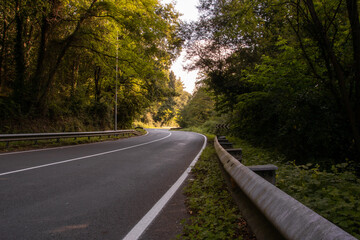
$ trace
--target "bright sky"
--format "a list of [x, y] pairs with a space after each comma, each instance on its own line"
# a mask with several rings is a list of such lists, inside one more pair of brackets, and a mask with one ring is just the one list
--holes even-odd
[[[185, 89], [187, 92], [192, 93], [194, 89], [198, 71], [193, 71], [189, 72], [185, 70], [183, 70], [183, 66], [187, 65], [184, 61], [185, 51], [183, 51], [180, 56], [173, 64], [171, 68], [171, 69], [175, 74], [176, 76], [181, 78], [182, 82], [184, 83]], [[198, 16], [198, 11], [196, 7], [198, 4], [198, 0], [161, 0], [162, 3], [175, 3], [175, 9], [182, 14], [181, 19], [181, 20], [186, 21], [188, 21], [197, 20]]]

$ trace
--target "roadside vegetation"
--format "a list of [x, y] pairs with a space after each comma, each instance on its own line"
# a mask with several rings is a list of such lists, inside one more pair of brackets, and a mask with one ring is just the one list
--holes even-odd
[[321, 170], [319, 165], [309, 163], [304, 165], [298, 165], [294, 162], [288, 162], [284, 161], [284, 155], [268, 150], [254, 146], [247, 141], [230, 136], [229, 141], [235, 143], [234, 147], [240, 147], [243, 151], [243, 165], [250, 165], [273, 164], [278, 167], [276, 178], [276, 186], [305, 205], [359, 239], [360, 237], [360, 179], [356, 177], [353, 169], [349, 168], [347, 163], [333, 165], [327, 170]]
[[[287, 161], [285, 155], [275, 151], [255, 146], [248, 141], [235, 137], [228, 137], [229, 141], [233, 143], [235, 148], [242, 148], [243, 152], [243, 156], [242, 163], [247, 166], [252, 165], [273, 164], [278, 167], [276, 178], [276, 186], [322, 216], [340, 227], [357, 238], [360, 238], [360, 180], [356, 175], [354, 170], [346, 163], [332, 165], [329, 170], [321, 169], [319, 165], [310, 163], [303, 165], [298, 165], [293, 161]], [[223, 176], [220, 174], [215, 177], [220, 179], [216, 180], [214, 175], [204, 169], [204, 166], [208, 167], [211, 161], [218, 162], [215, 150], [212, 146], [208, 146], [201, 159], [195, 166], [194, 171], [195, 180], [190, 183], [187, 191], [190, 211], [193, 211], [191, 202], [195, 204], [195, 209], [200, 212], [199, 216], [195, 214], [185, 227], [184, 234], [196, 234], [196, 231], [207, 231], [213, 227], [210, 222], [216, 226], [218, 225], [216, 218], [209, 218], [207, 223], [202, 219], [217, 203], [213, 195], [206, 193], [212, 188], [207, 186], [207, 183], [216, 183], [218, 194], [223, 193], [226, 187], [223, 183]], [[202, 133], [206, 133], [205, 127], [191, 127], [183, 130]], [[212, 171], [220, 171], [220, 165], [215, 163], [212, 167], [218, 169]], [[230, 202], [231, 195], [227, 194], [223, 199], [229, 198], [225, 202]], [[221, 211], [216, 213], [227, 218], [228, 216]], [[245, 220], [239, 220], [242, 227], [241, 222], [246, 226]], [[213, 203], [208, 210], [208, 202]], [[245, 232], [245, 236], [252, 237]], [[209, 145], [213, 143], [209, 140]]]
[[185, 190], [187, 198], [186, 203], [190, 214], [190, 218], [183, 221], [184, 230], [182, 235], [178, 236], [178, 239], [236, 239], [254, 239], [247, 226], [246, 222], [242, 218], [237, 206], [234, 202], [231, 195], [228, 190], [219, 167], [219, 163], [213, 145], [214, 136], [208, 136], [209, 145], [204, 150], [199, 160], [191, 172], [191, 178]]
[[[187, 40], [187, 57], [192, 61], [187, 68], [200, 70], [201, 74], [196, 90], [181, 113], [180, 126], [196, 131], [226, 135], [244, 151], [244, 165], [268, 164], [272, 163], [278, 166], [277, 177], [277, 186], [301, 202], [350, 233], [359, 238], [360, 196], [359, 180], [360, 172], [360, 26], [359, 14], [360, 8], [358, 0], [339, 1], [327, 0], [292, 1], [273, 0], [241, 1], [200, 0], [199, 8], [200, 14], [199, 20], [184, 26], [184, 35]], [[216, 124], [226, 124], [230, 129], [219, 129]]]
[[[216, 115], [223, 114], [219, 123], [228, 123], [232, 134], [261, 146], [272, 148], [286, 155], [287, 159], [296, 160], [297, 164], [319, 164], [321, 168], [327, 168], [337, 164], [346, 163], [353, 166], [360, 176], [360, 38], [359, 1], [309, 0], [305, 1], [285, 0], [227, 1], [217, 0], [200, 0], [199, 9], [200, 15], [199, 20], [184, 26], [184, 35], [187, 40], [187, 57], [192, 61], [187, 68], [200, 70], [201, 74], [197, 90], [188, 106], [183, 111], [183, 119], [180, 125], [189, 126], [189, 120], [197, 126], [212, 119], [208, 110], [209, 102], [201, 102], [197, 99], [207, 100], [203, 95], [204, 90], [208, 91], [216, 110]], [[201, 112], [196, 118], [188, 111]]]

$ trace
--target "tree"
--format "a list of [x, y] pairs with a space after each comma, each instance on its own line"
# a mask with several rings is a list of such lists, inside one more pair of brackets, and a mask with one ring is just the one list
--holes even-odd
[[[114, 104], [113, 96], [115, 92], [115, 72], [116, 48], [119, 48], [120, 96], [123, 96], [133, 109], [118, 104], [119, 110], [128, 111], [118, 113], [130, 116], [123, 119], [125, 126], [153, 102], [162, 99], [168, 92], [168, 78], [167, 73], [172, 60], [178, 55], [182, 42], [178, 34], [179, 23], [178, 16], [171, 4], [161, 5], [157, 0], [138, 0], [134, 1], [116, 0], [99, 1], [95, 0], [75, 1], [44, 0], [40, 1], [28, 0], [12, 0], [0, 2], [0, 90], [2, 97], [0, 107], [9, 103], [13, 104], [13, 108], [21, 108], [20, 115], [30, 118], [42, 118], [57, 115], [80, 115], [97, 112], [100, 119], [104, 111], [108, 114]], [[9, 112], [1, 116], [13, 117]]]
[[[358, 144], [359, 115], [358, 111], [359, 105], [358, 93], [359, 73], [358, 65], [359, 51], [359, 7], [357, 1], [318, 1], [312, 0], [290, 1], [266, 0], [246, 1], [201, 0], [199, 8], [203, 14], [199, 21], [186, 26], [183, 32], [188, 40], [188, 57], [194, 61], [190, 68], [199, 68], [203, 77], [202, 81], [214, 92], [217, 108], [225, 112], [231, 112], [235, 132], [262, 143], [280, 148], [284, 151], [289, 143], [296, 149], [290, 157], [301, 156], [301, 152], [306, 149], [311, 149], [308, 158], [334, 158], [342, 162], [346, 157], [358, 162], [360, 150]], [[326, 130], [332, 126], [336, 127], [332, 131]]]
[[180, 115], [182, 116], [178, 120], [179, 125], [182, 127], [199, 126], [206, 122], [210, 117], [214, 115], [213, 109], [214, 107], [214, 103], [210, 96], [206, 91], [205, 87], [199, 87], [193, 94], [188, 104], [182, 109]]
[[[331, 91], [346, 115], [350, 125], [358, 155], [360, 154], [360, 134], [359, 130], [360, 114], [360, 38], [359, 7], [356, 0], [339, 1], [334, 4], [334, 2], [315, 2], [312, 0], [305, 0], [288, 4], [294, 8], [295, 21], [288, 19], [298, 39], [298, 41], [313, 73], [318, 78], [319, 82], [323, 84]], [[304, 43], [307, 36], [315, 42], [320, 56], [316, 59], [309, 58], [309, 50]], [[325, 76], [317, 71], [317, 65], [320, 63], [326, 67]], [[350, 33], [349, 37], [345, 36]]]
[[146, 113], [142, 116], [140, 120], [144, 123], [148, 125], [163, 126], [177, 126], [177, 121], [180, 116], [180, 110], [187, 104], [190, 97], [190, 94], [184, 90], [184, 86], [180, 79], [175, 76], [174, 72], [170, 71], [169, 76], [168, 88], [169, 90], [167, 94], [163, 100], [154, 103], [147, 109]]

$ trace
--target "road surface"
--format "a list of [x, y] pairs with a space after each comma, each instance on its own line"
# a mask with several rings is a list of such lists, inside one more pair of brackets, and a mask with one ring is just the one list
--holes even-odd
[[164, 130], [150, 130], [148, 135], [120, 140], [44, 150], [39, 150], [10, 154], [0, 154], [0, 239], [8, 240], [17, 239], [122, 239], [143, 220], [145, 216], [183, 174], [198, 154], [204, 145], [205, 140], [203, 136], [195, 133], [185, 132], [175, 132]]

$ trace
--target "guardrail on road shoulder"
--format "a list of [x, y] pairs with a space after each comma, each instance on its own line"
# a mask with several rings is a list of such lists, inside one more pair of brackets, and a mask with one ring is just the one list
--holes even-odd
[[24, 141], [41, 140], [55, 139], [66, 138], [89, 137], [102, 136], [118, 135], [127, 134], [132, 134], [139, 135], [139, 132], [138, 132], [134, 130], [118, 130], [116, 131], [104, 131], [82, 132], [74, 132], [52, 133], [40, 133], [18, 134], [0, 134], [0, 142]]
[[[214, 144], [217, 153], [226, 171], [236, 183], [240, 191], [240, 199], [243, 203], [244, 209], [240, 209], [257, 237], [257, 239], [279, 239], [302, 240], [355, 240], [356, 238], [351, 235], [307, 207], [259, 176], [241, 163], [225, 150], [219, 143], [216, 137]], [[264, 225], [260, 226], [259, 221]]]

